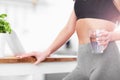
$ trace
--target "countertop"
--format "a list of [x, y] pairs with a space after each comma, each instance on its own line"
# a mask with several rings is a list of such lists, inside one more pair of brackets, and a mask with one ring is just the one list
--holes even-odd
[[[36, 60], [36, 58], [32, 57], [28, 57], [24, 58], [20, 59], [22, 58], [12, 57], [3, 57], [5, 58], [0, 58], [0, 63], [34, 63]], [[42, 62], [63, 62], [76, 61], [76, 56], [50, 56], [52, 57], [48, 57]]]

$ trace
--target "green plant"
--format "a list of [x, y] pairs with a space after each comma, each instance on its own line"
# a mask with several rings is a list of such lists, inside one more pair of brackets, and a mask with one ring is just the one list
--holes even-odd
[[10, 23], [5, 19], [7, 16], [7, 14], [0, 14], [0, 33], [9, 33], [10, 34], [12, 30], [11, 31]]

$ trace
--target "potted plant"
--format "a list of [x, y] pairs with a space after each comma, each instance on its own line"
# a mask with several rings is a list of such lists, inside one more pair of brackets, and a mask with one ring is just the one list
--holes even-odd
[[10, 26], [10, 23], [6, 20], [7, 14], [0, 14], [0, 57], [4, 57], [4, 53], [5, 45], [5, 40], [6, 42], [5, 37], [9, 34], [11, 34], [12, 30]]
[[0, 33], [9, 33], [10, 34], [12, 30], [11, 31], [10, 23], [6, 20], [7, 14], [0, 14]]

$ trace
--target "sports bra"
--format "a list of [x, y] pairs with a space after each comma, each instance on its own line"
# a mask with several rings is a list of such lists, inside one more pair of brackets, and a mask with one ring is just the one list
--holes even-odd
[[77, 16], [77, 19], [86, 18], [95, 18], [108, 20], [114, 22], [115, 22], [119, 20], [120, 20], [120, 19], [118, 19], [120, 15], [120, 13], [114, 4], [113, 0], [75, 0], [74, 8], [76, 16]]

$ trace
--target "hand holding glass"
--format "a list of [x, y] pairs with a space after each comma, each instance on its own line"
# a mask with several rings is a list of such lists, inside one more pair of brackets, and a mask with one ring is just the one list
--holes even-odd
[[91, 31], [90, 34], [90, 39], [92, 48], [92, 52], [98, 54], [103, 53], [103, 52], [105, 48], [103, 45], [99, 45], [98, 38], [99, 36], [100, 38], [100, 32], [103, 30], [94, 30], [96, 31]]

